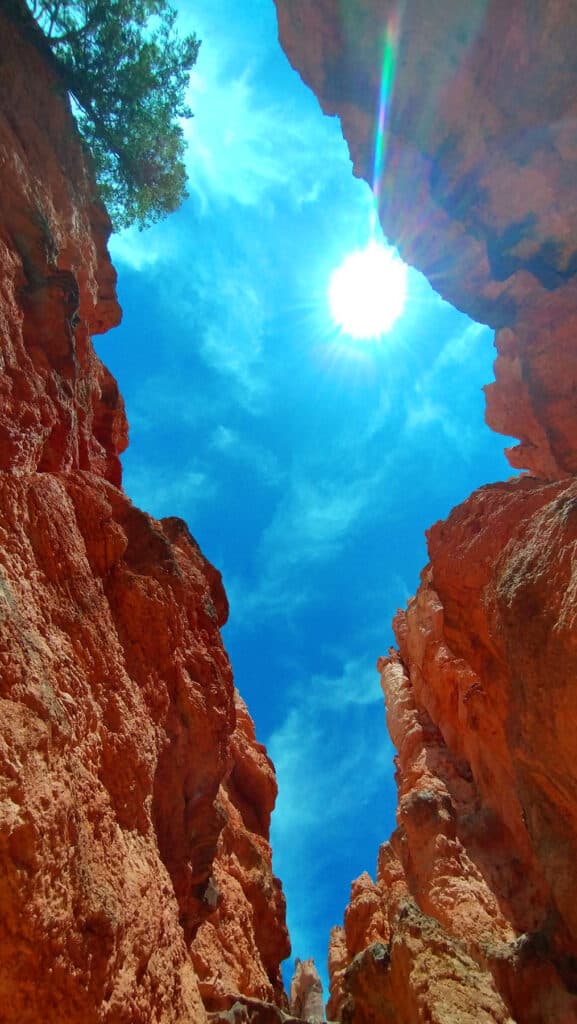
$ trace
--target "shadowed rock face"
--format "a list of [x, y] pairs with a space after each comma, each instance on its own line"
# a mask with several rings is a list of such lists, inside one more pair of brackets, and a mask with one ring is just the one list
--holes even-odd
[[[575, 582], [577, 429], [577, 258], [577, 7], [566, 2], [503, 4], [493, 0], [471, 3], [409, 1], [397, 7], [386, 0], [276, 0], [282, 46], [327, 113], [339, 115], [356, 172], [375, 185], [384, 232], [447, 300], [497, 329], [496, 381], [486, 388], [488, 424], [522, 442], [508, 454], [513, 465], [527, 469], [532, 476], [483, 488], [428, 532], [430, 560], [417, 595], [394, 622], [399, 649], [380, 661], [390, 732], [397, 748], [398, 828], [381, 850], [375, 882], [366, 874], [354, 882], [343, 928], [333, 929], [329, 959], [333, 987], [327, 1016], [350, 1022], [476, 1021], [565, 1022], [577, 1020], [577, 920], [574, 897], [577, 861], [576, 636], [577, 603]], [[374, 137], [384, 57], [392, 76], [383, 165], [374, 179]]]
[[0, 76], [2, 187], [0, 191], [0, 328], [2, 332], [2, 356], [0, 384], [0, 469], [17, 474], [45, 471], [87, 470], [119, 485], [120, 479], [119, 455], [127, 445], [127, 428], [123, 405], [115, 382], [97, 357], [90, 342], [90, 334], [104, 331], [120, 322], [120, 312], [115, 293], [116, 275], [105, 250], [110, 226], [103, 208], [93, 201], [93, 186], [84, 166], [80, 146], [69, 142], [76, 134], [69, 108], [56, 100], [56, 85], [39, 58], [22, 40], [11, 24], [3, 18], [3, 61]]
[[[292, 64], [316, 93], [325, 112], [339, 115], [356, 174], [377, 185], [382, 226], [405, 260], [419, 268], [443, 296], [472, 317], [497, 328], [496, 382], [487, 391], [487, 419], [493, 429], [520, 438], [521, 444], [509, 454], [512, 464], [550, 478], [574, 473], [577, 467], [576, 349], [573, 341], [577, 319], [577, 206], [574, 183], [577, 158], [577, 8], [566, 0], [509, 5], [492, 0], [470, 2], [411, 0], [401, 5], [383, 0], [276, 0], [281, 42]], [[384, 63], [393, 75], [388, 93], [384, 168], [374, 181], [375, 130]]]
[[[10, 1024], [205, 1022], [205, 1005], [228, 1008], [239, 996], [285, 1005], [278, 964], [289, 952], [280, 884], [272, 875], [267, 831], [276, 793], [275, 775], [234, 686], [219, 631], [229, 611], [219, 573], [206, 561], [183, 521], [171, 517], [159, 522], [134, 507], [120, 488], [120, 455], [127, 442], [127, 426], [117, 385], [95, 355], [89, 335], [119, 323], [114, 271], [107, 256], [108, 218], [94, 196], [70, 112], [47, 65], [14, 23], [0, 14], [0, 664], [0, 983], [2, 1020]], [[211, 972], [203, 970], [202, 956], [210, 950]]]
[[[366, 874], [354, 883], [344, 923], [331, 937], [332, 1017], [351, 1022], [569, 1022], [577, 1019], [576, 813], [575, 578], [576, 349], [575, 344], [576, 10], [570, 4], [407, 2], [397, 33], [385, 0], [277, 0], [283, 43], [328, 112], [340, 114], [357, 172], [372, 178], [374, 128], [387, 30], [395, 69], [385, 167], [378, 185], [384, 229], [447, 299], [497, 328], [496, 382], [487, 391], [489, 422], [522, 441], [510, 458], [535, 476], [482, 489], [429, 532], [430, 561], [417, 596], [395, 622], [399, 650], [380, 662], [391, 731], [398, 753], [399, 827], [381, 849], [375, 882]], [[69, 113], [44, 62], [9, 20], [0, 15], [0, 340], [0, 788], [0, 987], [6, 1024], [178, 1021], [287, 1021], [278, 964], [288, 952], [282, 893], [271, 872], [267, 827], [276, 792], [273, 771], [235, 688], [219, 632], [228, 612], [219, 574], [204, 558], [183, 522], [170, 518], [159, 522], [134, 508], [118, 486], [127, 425], [116, 384], [94, 354], [89, 336], [118, 322], [113, 270], [105, 250], [109, 224], [93, 193]]]

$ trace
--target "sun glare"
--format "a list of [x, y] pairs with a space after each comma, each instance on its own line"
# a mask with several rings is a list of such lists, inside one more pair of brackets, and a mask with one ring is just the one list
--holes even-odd
[[358, 249], [351, 251], [331, 275], [328, 292], [329, 304], [334, 323], [346, 334], [357, 340], [377, 340], [389, 331], [403, 312], [407, 295], [407, 268], [396, 254], [372, 239], [364, 249]]

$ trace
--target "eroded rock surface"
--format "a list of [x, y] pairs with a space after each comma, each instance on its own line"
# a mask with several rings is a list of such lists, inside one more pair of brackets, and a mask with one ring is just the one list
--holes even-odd
[[321, 980], [313, 959], [303, 960], [297, 959], [295, 963], [295, 970], [291, 982], [289, 999], [291, 1011], [295, 1017], [300, 1017], [312, 1024], [322, 1024], [324, 1017], [323, 989]]
[[272, 874], [270, 847], [268, 841], [270, 818], [277, 792], [274, 770], [263, 746], [256, 742], [253, 724], [241, 697], [235, 692], [236, 726], [231, 741], [232, 769], [220, 786], [216, 802], [225, 823], [218, 840], [212, 873], [205, 897], [211, 911], [196, 933], [191, 949], [192, 960], [205, 1004], [210, 1011], [230, 1008], [232, 994], [247, 995], [286, 1009], [287, 1005], [279, 965], [291, 953], [285, 922], [285, 905], [280, 883]]
[[[281, 41], [292, 63], [316, 93], [325, 112], [339, 115], [356, 172], [375, 187], [385, 234], [447, 300], [497, 329], [495, 381], [487, 387], [487, 420], [493, 428], [521, 439], [509, 455], [513, 466], [527, 469], [531, 476], [483, 488], [428, 533], [430, 560], [417, 595], [394, 623], [399, 649], [380, 661], [390, 732], [397, 748], [398, 828], [380, 852], [375, 881], [365, 874], [354, 883], [343, 926], [333, 930], [329, 956], [332, 990], [327, 1016], [349, 1022], [484, 1021], [569, 1024], [577, 1019], [577, 923], [574, 897], [577, 859], [576, 658], [576, 485], [571, 481], [577, 467], [577, 258], [577, 62], [577, 7], [559, 0], [547, 4], [410, 0], [401, 6], [385, 0], [276, 0]], [[375, 170], [375, 131], [383, 73], [390, 75], [383, 165]]]
[[[281, 889], [271, 870], [268, 827], [276, 792], [273, 771], [235, 687], [219, 630], [228, 615], [220, 574], [207, 562], [181, 519], [155, 520], [133, 506], [120, 488], [120, 456], [128, 436], [118, 387], [94, 353], [90, 336], [119, 322], [114, 273], [105, 247], [110, 223], [95, 197], [68, 107], [47, 64], [14, 22], [0, 13], [0, 341], [0, 907], [0, 1017], [8, 1024], [206, 1022], [206, 1006], [227, 1009], [240, 997], [284, 1006], [278, 963], [289, 951]], [[210, 972], [201, 959], [210, 950]]]
[[481, 489], [429, 532], [430, 562], [416, 597], [394, 622], [399, 649], [379, 661], [390, 733], [397, 750], [398, 829], [381, 849], [375, 882], [366, 874], [354, 883], [343, 926], [332, 933], [330, 961], [332, 980], [328, 1018], [359, 1022], [378, 1020], [411, 1021], [428, 1012], [433, 1020], [569, 1022], [577, 1019], [577, 934], [574, 899], [577, 825], [574, 794], [577, 781], [574, 729], [577, 711], [575, 686], [575, 548], [577, 536], [573, 515], [577, 485], [522, 479]]
[[[383, 229], [406, 261], [423, 271], [440, 294], [474, 318], [497, 328], [496, 382], [487, 391], [487, 420], [494, 429], [521, 440], [509, 455], [513, 465], [550, 478], [573, 474], [577, 468], [577, 350], [573, 342], [577, 320], [577, 205], [574, 182], [577, 165], [577, 8], [566, 0], [538, 4], [477, 0], [470, 3], [378, 0], [276, 0], [281, 42], [290, 60], [316, 94], [325, 113], [339, 115], [355, 172], [377, 187]], [[384, 143], [384, 166], [374, 179], [375, 132], [384, 67], [391, 76]]]

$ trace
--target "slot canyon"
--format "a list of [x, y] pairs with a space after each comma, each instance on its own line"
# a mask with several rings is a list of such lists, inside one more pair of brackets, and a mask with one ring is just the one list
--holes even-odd
[[[352, 887], [350, 901], [327, 941], [331, 992], [325, 1019], [351, 1024], [565, 1024], [577, 1021], [577, 486], [577, 123], [577, 9], [570, 2], [418, 0], [275, 0], [281, 47], [327, 115], [339, 117], [355, 173], [373, 188], [385, 237], [447, 302], [495, 331], [495, 381], [485, 383], [487, 424], [519, 442], [508, 451], [512, 478], [483, 486], [427, 532], [429, 559], [418, 590], [394, 621], [396, 648], [371, 651], [381, 676], [389, 733], [396, 749], [397, 827]], [[280, 970], [290, 950], [282, 883], [273, 875], [269, 828], [277, 792], [274, 767], [256, 733], [220, 635], [229, 610], [220, 572], [205, 558], [193, 536], [195, 525], [172, 515], [157, 519], [136, 507], [122, 489], [120, 459], [129, 437], [123, 399], [91, 341], [120, 322], [115, 273], [106, 247], [112, 226], [95, 190], [68, 101], [23, 0], [7, 0], [0, 8], [0, 639], [2, 722], [0, 741], [0, 1019], [8, 1024], [281, 1024], [295, 1020], [322, 1021], [318, 977], [308, 960], [299, 965], [290, 1007]], [[394, 43], [395, 77], [387, 105], [386, 154], [375, 167], [375, 124], [383, 93], [383, 59]]]

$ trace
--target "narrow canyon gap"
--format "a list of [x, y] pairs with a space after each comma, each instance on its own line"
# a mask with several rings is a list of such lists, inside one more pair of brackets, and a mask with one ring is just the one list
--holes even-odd
[[[223, 633], [237, 684], [275, 764], [280, 789], [272, 826], [275, 871], [283, 880], [294, 957], [314, 957], [326, 984], [327, 935], [347, 902], [351, 880], [374, 863], [380, 842], [394, 828], [393, 748], [386, 731], [375, 657], [394, 642], [391, 619], [415, 590], [426, 555], [424, 530], [483, 482], [510, 476], [501, 438], [483, 428], [482, 383], [492, 378], [492, 333], [442, 301], [419, 273], [409, 270], [408, 302], [393, 330], [377, 342], [357, 343], [334, 329], [328, 293], [331, 274], [352, 249], [365, 246], [372, 231], [373, 205], [369, 186], [351, 176], [349, 155], [337, 119], [324, 117], [314, 96], [293, 72], [276, 40], [276, 15], [269, 0], [255, 0], [247, 7], [209, 1], [189, 8], [190, 25], [204, 40], [191, 84], [189, 170], [191, 198], [181, 211], [143, 236], [134, 231], [110, 239], [124, 314], [122, 327], [97, 339], [98, 352], [120, 381], [131, 427], [131, 445], [123, 457], [125, 489], [140, 506], [160, 517], [177, 513], [185, 519], [210, 560], [222, 571], [231, 611]], [[282, 967], [287, 986], [294, 967]]]
[[[376, 879], [363, 874], [354, 885], [343, 928], [332, 933], [330, 1017], [347, 1021], [563, 1021], [575, 1019], [575, 940], [574, 559], [575, 357], [572, 329], [575, 258], [575, 16], [568, 4], [467, 6], [406, 3], [403, 17], [388, 3], [277, 2], [282, 44], [328, 112], [340, 114], [357, 173], [374, 173], [374, 130], [387, 40], [398, 40], [379, 201], [385, 233], [454, 305], [498, 329], [496, 379], [487, 394], [490, 423], [520, 440], [511, 461], [531, 475], [481, 488], [428, 532], [430, 562], [417, 595], [395, 621], [398, 650], [379, 662], [398, 759], [398, 829], [380, 851]], [[105, 210], [96, 203], [68, 108], [35, 46], [32, 27], [1, 14], [2, 63], [0, 67], [1, 457], [2, 856], [1, 989], [4, 1019], [13, 1022], [280, 1021], [286, 1008], [279, 967], [288, 950], [282, 893], [271, 871], [268, 829], [276, 788], [272, 768], [234, 684], [220, 635], [228, 610], [221, 579], [172, 507], [141, 513], [120, 489], [120, 462], [128, 431], [119, 389], [92, 349], [91, 337], [119, 321]], [[295, 369], [318, 397], [342, 374], [340, 418], [346, 418], [351, 387], [380, 400], [365, 430], [344, 449], [350, 463], [361, 442], [371, 458], [349, 477], [318, 479], [319, 462], [289, 479], [279, 471], [278, 447], [252, 452], [269, 488], [282, 494], [258, 552], [270, 571], [229, 594], [267, 634], [266, 604], [285, 611], [274, 640], [293, 652], [294, 707], [311, 686], [298, 657], [298, 600], [286, 615], [287, 595], [303, 599], [309, 630], [326, 616], [309, 594], [329, 579], [341, 602], [340, 635], [354, 605], [366, 616], [362, 657], [326, 644], [318, 653], [313, 703], [304, 706], [314, 726], [342, 698], [352, 728], [363, 705], [375, 723], [368, 764], [381, 773], [390, 748], [365, 691], [385, 627], [371, 619], [388, 559], [374, 566], [373, 593], [347, 592], [334, 553], [345, 551], [355, 529], [373, 541], [382, 525], [367, 515], [403, 462], [399, 451], [379, 475], [388, 377], [374, 356], [352, 357], [336, 346], [315, 349], [322, 372], [306, 378], [303, 345], [293, 366], [279, 361], [288, 309], [272, 325], [255, 289], [238, 269], [236, 205], [254, 206], [254, 179], [241, 164], [219, 186], [230, 236], [220, 276], [213, 266], [174, 326], [204, 351], [204, 364], [182, 363], [181, 380], [194, 370], [195, 396], [167, 397], [155, 377], [139, 413], [145, 422], [155, 401], [194, 419], [205, 446], [186, 458], [187, 480], [200, 514], [184, 516], [195, 533], [221, 495], [204, 457], [207, 448], [247, 458], [246, 419], [210, 420], [209, 365], [236, 384], [247, 419], [259, 414], [272, 381], [254, 371], [266, 338], [278, 337], [279, 372], [293, 402]], [[121, 237], [118, 252], [158, 268], [163, 250], [190, 237], [190, 221], [141, 245]], [[288, 766], [302, 720], [272, 712], [269, 733]], [[421, 405], [404, 408], [404, 438], [440, 417], [421, 376]], [[258, 205], [276, 213], [270, 181], [286, 182], [269, 148], [262, 162]], [[254, 100], [248, 73], [226, 95], [241, 111], [259, 112], [263, 138], [271, 124]], [[317, 190], [334, 190], [312, 177], [292, 200], [301, 232]], [[140, 490], [160, 504], [178, 496], [171, 473], [158, 466], [158, 477]], [[478, 330], [460, 324], [460, 360], [477, 359]], [[191, 203], [200, 229], [210, 187], [196, 178]], [[227, 345], [227, 303], [244, 312], [234, 323], [243, 358]], [[453, 431], [447, 429], [440, 474], [462, 454]], [[289, 549], [307, 566], [307, 586], [279, 556]], [[182, 290], [151, 304], [160, 324]], [[178, 453], [177, 472], [189, 450], [184, 433], [166, 439]], [[142, 342], [155, 346], [150, 314], [141, 314]], [[257, 266], [266, 243], [252, 232], [249, 248]], [[303, 800], [284, 820], [288, 830], [308, 810]], [[284, 121], [299, 153], [301, 120]], [[327, 411], [306, 419], [305, 443]], [[336, 827], [329, 803], [311, 809]], [[439, 366], [456, 362], [450, 345]], [[357, 792], [358, 823], [367, 809]], [[435, 337], [424, 355], [434, 364]]]

